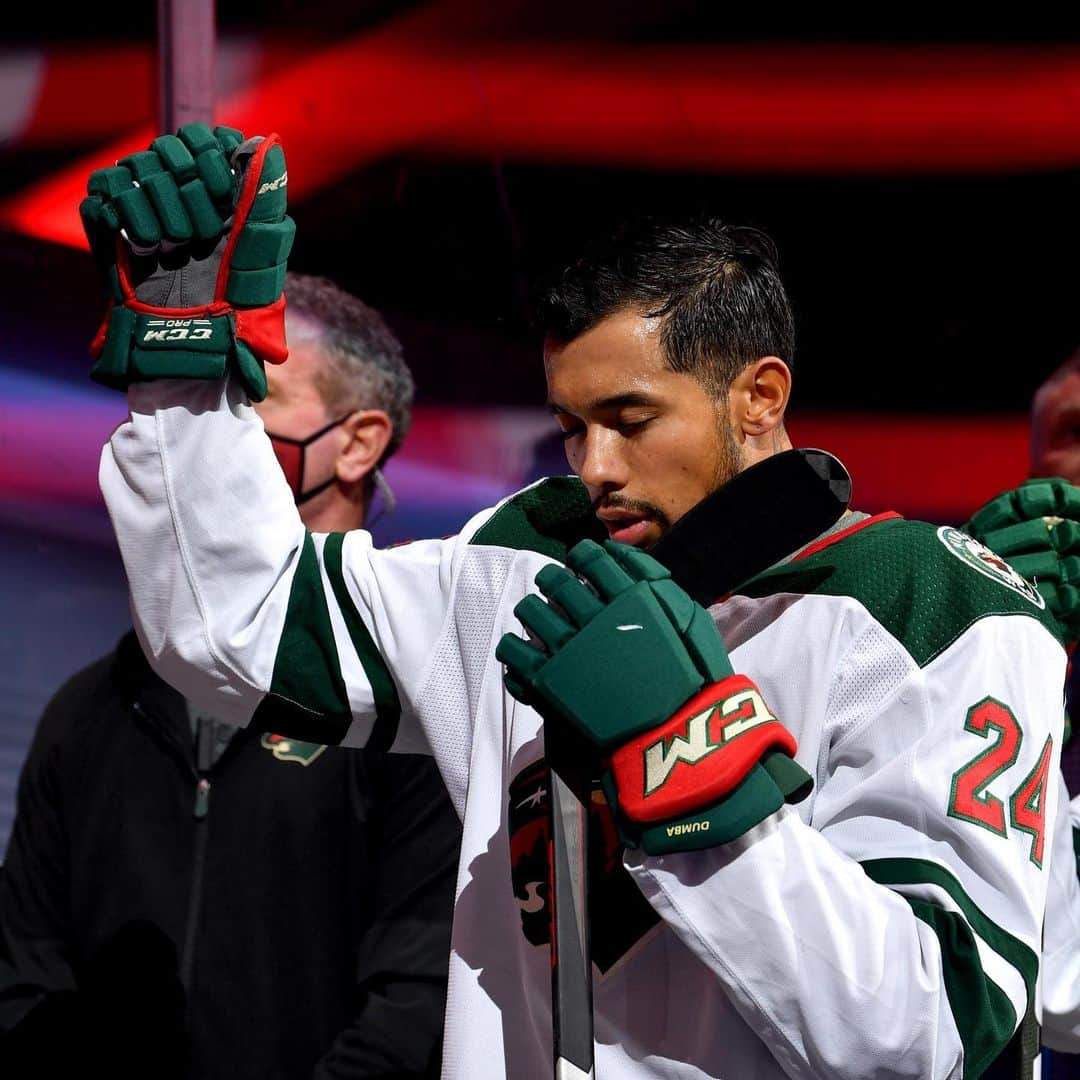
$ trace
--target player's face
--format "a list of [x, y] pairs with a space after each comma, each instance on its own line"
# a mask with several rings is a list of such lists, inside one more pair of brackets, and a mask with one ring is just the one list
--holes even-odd
[[1032, 424], [1031, 475], [1044, 477], [1057, 476], [1067, 478], [1075, 484], [1080, 484], [1080, 371], [1072, 370], [1067, 372], [1055, 381], [1046, 382], [1037, 392], [1033, 403]]
[[563, 431], [568, 462], [587, 487], [597, 514], [613, 540], [648, 548], [686, 512], [741, 469], [741, 459], [724, 402], [718, 402], [696, 378], [669, 370], [660, 348], [660, 320], [644, 318], [633, 310], [614, 314], [569, 343], [544, 346], [549, 405]]

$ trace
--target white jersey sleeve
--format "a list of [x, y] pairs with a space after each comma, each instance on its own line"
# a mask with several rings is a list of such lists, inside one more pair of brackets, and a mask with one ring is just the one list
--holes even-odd
[[101, 455], [100, 480], [130, 582], [135, 625], [145, 652], [158, 673], [195, 703], [228, 721], [322, 742], [435, 754], [460, 810], [481, 683], [494, 668], [495, 629], [506, 629], [507, 611], [530, 588], [533, 574], [548, 559], [535, 551], [474, 542], [495, 511], [479, 514], [456, 538], [423, 541], [377, 551], [365, 531], [314, 536], [305, 530], [260, 420], [236, 383], [164, 380], [134, 385], [129, 392], [130, 418], [117, 429]]
[[[324, 740], [336, 720], [338, 739], [360, 745], [369, 742], [392, 689], [385, 685], [387, 663], [410, 673], [428, 657], [446, 614], [456, 546], [453, 541], [421, 545], [383, 560], [380, 576], [368, 572], [375, 556], [367, 533], [315, 536], [305, 530], [256, 412], [240, 398], [235, 383], [155, 381], [130, 389], [131, 418], [116, 431], [103, 453], [99, 475], [132, 588], [135, 625], [148, 656], [161, 675], [192, 701], [231, 722], [245, 724], [270, 702], [282, 712], [311, 713]], [[389, 593], [397, 600], [387, 609]]]
[[1080, 891], [1074, 838], [1080, 817], [1080, 795], [1069, 805], [1064, 778], [1058, 773], [1059, 809], [1053, 832], [1053, 851], [1048, 888], [1042, 972], [1042, 1007], [1043, 1041], [1053, 1049], [1073, 1054], [1080, 1053]]
[[[628, 867], [654, 907], [696, 955], [718, 975], [735, 1006], [791, 1077], [857, 1078], [869, 1075], [919, 1079], [976, 1077], [1004, 1051], [1034, 1008], [1051, 846], [1047, 831], [1056, 813], [1065, 656], [1037, 608], [969, 574], [916, 523], [893, 522], [865, 531], [801, 566], [780, 572], [771, 591], [714, 607], [736, 670], [750, 675], [799, 741], [798, 759], [815, 779], [815, 793], [732, 844], [699, 852], [628, 859]], [[907, 599], [887, 562], [913, 544], [920, 581]], [[857, 584], [864, 569], [884, 578], [860, 596]], [[863, 563], [854, 576], [845, 562]]]

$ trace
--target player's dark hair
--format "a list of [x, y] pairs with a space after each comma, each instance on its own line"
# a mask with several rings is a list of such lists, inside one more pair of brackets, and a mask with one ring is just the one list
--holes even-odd
[[288, 311], [318, 323], [322, 335], [326, 365], [317, 375], [317, 385], [330, 412], [335, 414], [354, 409], [381, 409], [389, 415], [392, 427], [390, 441], [379, 463], [383, 464], [400, 446], [410, 428], [414, 386], [411, 373], [404, 360], [402, 346], [379, 313], [325, 277], [290, 272], [286, 275], [285, 292]]
[[768, 354], [793, 364], [794, 322], [789, 300], [777, 270], [777, 251], [771, 239], [758, 229], [730, 225], [710, 215], [679, 222], [644, 217], [622, 225], [539, 290], [534, 313], [542, 331], [560, 342], [570, 342], [610, 315], [628, 308], [638, 309], [648, 318], [663, 319], [661, 341], [670, 369], [694, 375], [716, 392], [724, 392], [743, 367]]

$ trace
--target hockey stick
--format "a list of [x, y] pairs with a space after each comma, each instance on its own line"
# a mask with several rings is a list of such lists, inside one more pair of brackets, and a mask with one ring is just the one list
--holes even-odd
[[587, 902], [589, 823], [593, 776], [587, 764], [594, 756], [591, 747], [576, 746], [579, 738], [567, 728], [545, 726], [545, 755], [549, 768], [550, 906], [551, 916], [552, 1012], [555, 1080], [585, 1080], [593, 1077], [593, 1032], [590, 941]]
[[698, 602], [707, 607], [739, 585], [810, 542], [835, 524], [847, 507], [851, 494], [851, 479], [842, 463], [828, 452], [814, 449], [798, 449], [776, 454], [742, 472], [691, 509], [648, 553], [669, 568], [674, 580]]
[[[691, 509], [649, 552], [669, 569], [674, 580], [698, 602], [708, 606], [751, 577], [817, 538], [839, 521], [850, 501], [851, 481], [845, 467], [825, 451], [806, 449], [779, 453], [745, 470]], [[592, 759], [586, 748], [572, 745], [573, 733], [555, 726], [545, 728], [546, 754], [550, 770], [549, 799], [551, 848], [552, 992], [555, 1080], [583, 1080], [593, 1076], [593, 1031], [587, 894], [588, 816], [594, 776], [580, 764]]]

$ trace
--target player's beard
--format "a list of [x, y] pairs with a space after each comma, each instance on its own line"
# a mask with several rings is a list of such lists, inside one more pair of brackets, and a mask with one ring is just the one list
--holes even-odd
[[733, 426], [725, 409], [717, 409], [718, 432], [717, 461], [716, 471], [710, 494], [727, 483], [746, 467], [738, 442], [735, 438]]

